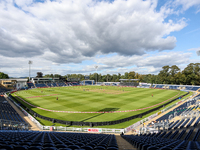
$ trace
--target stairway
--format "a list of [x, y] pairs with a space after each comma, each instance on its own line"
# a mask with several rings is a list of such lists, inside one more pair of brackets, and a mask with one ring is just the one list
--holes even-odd
[[115, 135], [117, 142], [119, 150], [138, 150], [135, 148], [128, 142], [119, 135]]

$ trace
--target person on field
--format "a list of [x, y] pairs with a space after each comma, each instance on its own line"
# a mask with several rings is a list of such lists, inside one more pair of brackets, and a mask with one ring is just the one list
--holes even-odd
[[153, 98], [153, 93], [152, 96]]
[[58, 97], [55, 99], [58, 100]]

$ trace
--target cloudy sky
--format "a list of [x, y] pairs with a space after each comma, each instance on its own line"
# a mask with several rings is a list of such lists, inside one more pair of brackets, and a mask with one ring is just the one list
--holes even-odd
[[87, 74], [96, 72], [94, 65], [98, 66], [97, 72], [104, 74], [114, 74], [134, 71], [143, 74], [156, 74], [166, 65], [176, 65], [183, 70], [189, 63], [195, 63], [200, 62], [200, 56], [197, 56], [196, 51], [200, 50], [200, 0], [104, 0], [0, 0], [0, 71], [6, 73], [10, 76], [15, 77], [28, 76], [29, 69], [28, 60], [34, 61], [31, 67], [31, 76], [36, 76], [36, 72], [43, 72], [43, 74], [57, 73], [63, 75], [74, 73], [78, 73]]

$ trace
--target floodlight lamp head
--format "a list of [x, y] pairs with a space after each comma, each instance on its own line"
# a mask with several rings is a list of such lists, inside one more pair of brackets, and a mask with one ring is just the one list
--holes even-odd
[[96, 70], [98, 67], [97, 65], [94, 66]]
[[32, 64], [32, 61], [29, 60], [28, 64]]
[[197, 50], [196, 53], [199, 57], [200, 55], [200, 50]]

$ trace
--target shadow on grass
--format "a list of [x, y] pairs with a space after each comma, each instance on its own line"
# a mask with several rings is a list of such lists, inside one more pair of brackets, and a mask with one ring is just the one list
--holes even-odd
[[[116, 111], [120, 108], [105, 108], [98, 111], [99, 112], [103, 112], [112, 111]], [[105, 114], [103, 113], [99, 113], [91, 117], [85, 119], [80, 122], [84, 122], [88, 120], [99, 116]]]

